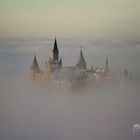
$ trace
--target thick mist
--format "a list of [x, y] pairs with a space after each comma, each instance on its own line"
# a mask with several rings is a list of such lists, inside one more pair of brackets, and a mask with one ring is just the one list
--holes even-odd
[[1, 140], [12, 140], [10, 139], [18, 140], [32, 140], [32, 139], [36, 140], [40, 139], [45, 140], [61, 140], [65, 139], [70, 140], [92, 140], [90, 139], [111, 140], [138, 140], [140, 137], [140, 132], [134, 133], [133, 130], [133, 125], [140, 122], [140, 97], [139, 90], [133, 85], [123, 85], [120, 87], [96, 89], [81, 89], [75, 90], [63, 88], [58, 90], [59, 89], [47, 89], [38, 85], [33, 85], [25, 80], [13, 79], [7, 79], [3, 85], [1, 83], [1, 104], [0, 108], [1, 112]]
[[[140, 124], [140, 93], [139, 82], [133, 78], [133, 82], [120, 84], [114, 87], [88, 88], [73, 89], [64, 87], [50, 88], [46, 88], [47, 86], [32, 83], [29, 79], [28, 72], [33, 55], [34, 50], [38, 52], [39, 64], [42, 69], [45, 61], [44, 58], [49, 59], [51, 47], [50, 48], [45, 46], [46, 42], [41, 44], [37, 42], [35, 44], [24, 40], [17, 42], [18, 41], [13, 42], [3, 41], [2, 46], [7, 46], [7, 48], [3, 47], [0, 48], [0, 95], [0, 139], [3, 140], [139, 140], [140, 136], [140, 132], [133, 132], [133, 124]], [[126, 49], [128, 53], [124, 53], [124, 48], [118, 47], [120, 48], [113, 49], [109, 52], [111, 56], [115, 55], [113, 59], [109, 58], [109, 63], [111, 68], [116, 70], [119, 73], [123, 68], [121, 67], [122, 63], [126, 61], [126, 65], [136, 73], [140, 67], [137, 63], [136, 66], [133, 62], [138, 56], [135, 50], [131, 53], [130, 48]], [[87, 59], [87, 62], [97, 64], [104, 64], [103, 56], [101, 56], [111, 48], [91, 48], [89, 44], [89, 47], [84, 49], [84, 53]], [[77, 57], [79, 53], [79, 48], [74, 47], [78, 44], [76, 40], [72, 46], [67, 42], [59, 43], [63, 45], [61, 52], [62, 56], [66, 58], [64, 64], [68, 64], [73, 65], [75, 60], [72, 56]], [[135, 52], [134, 60], [130, 61], [124, 60], [121, 62], [117, 61], [117, 54], [116, 49], [119, 53], [121, 48], [122, 51], [121, 58], [123, 53], [128, 57], [130, 53], [132, 58]], [[93, 56], [90, 52], [88, 54], [88, 48], [94, 52], [95, 51], [97, 55]], [[64, 48], [65, 44], [69, 44], [68, 48]], [[48, 43], [49, 47], [54, 43]], [[74, 48], [73, 52], [72, 54], [71, 48]], [[136, 50], [140, 48], [135, 46]], [[50, 39], [48, 42], [52, 42]], [[133, 68], [134, 64], [136, 68]], [[139, 76], [139, 73], [135, 74]]]

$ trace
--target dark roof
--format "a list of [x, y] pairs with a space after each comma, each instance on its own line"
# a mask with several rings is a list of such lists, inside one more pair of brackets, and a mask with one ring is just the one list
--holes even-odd
[[86, 66], [86, 62], [84, 56], [83, 55], [82, 48], [81, 51], [77, 60], [76, 66], [77, 64], [77, 66], [81, 66], [85, 67]]
[[36, 56], [35, 54], [30, 68], [30, 69], [34, 70], [36, 72], [40, 72], [40, 70], [36, 57]]
[[59, 52], [57, 44], [57, 41], [55, 37], [55, 39], [53, 51], [54, 51], [57, 52], [55, 51]]

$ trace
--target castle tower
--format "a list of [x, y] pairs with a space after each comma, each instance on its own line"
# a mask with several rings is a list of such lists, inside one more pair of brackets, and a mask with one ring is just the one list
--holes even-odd
[[36, 56], [36, 54], [34, 54], [34, 57], [32, 63], [30, 67], [30, 79], [33, 81], [40, 81], [42, 76], [42, 72], [39, 67]]
[[60, 66], [62, 70], [62, 59], [61, 57], [59, 63], [60, 61]]
[[87, 69], [87, 66], [84, 56], [83, 57], [82, 46], [81, 49], [79, 56], [77, 60], [76, 67], [79, 69]]
[[105, 72], [109, 72], [108, 60], [108, 56], [106, 54], [106, 59], [105, 68]]
[[40, 69], [36, 58], [36, 54], [34, 54], [34, 57], [32, 63], [30, 67], [30, 71], [31, 70], [35, 73], [39, 73], [40, 71]]
[[59, 73], [62, 72], [62, 59], [60, 58], [59, 60], [59, 52], [56, 38], [55, 37], [54, 46], [52, 52], [52, 58], [51, 58], [45, 63], [46, 73], [47, 71], [47, 76], [49, 79], [53, 76], [54, 78], [55, 76], [53, 75], [58, 75], [56, 77], [58, 77]]
[[52, 57], [54, 61], [58, 60], [59, 58], [59, 52], [57, 44], [57, 41], [55, 37], [55, 39], [53, 51]]

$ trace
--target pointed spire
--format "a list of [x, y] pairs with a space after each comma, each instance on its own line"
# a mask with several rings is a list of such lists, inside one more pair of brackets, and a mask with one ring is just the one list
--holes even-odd
[[105, 73], [108, 73], [109, 72], [108, 61], [108, 55], [106, 55], [106, 59], [105, 68]]
[[55, 39], [53, 51], [53, 60], [58, 60], [59, 56], [59, 50], [58, 49], [56, 37], [55, 38]]
[[36, 57], [36, 53], [34, 53], [34, 56], [30, 69], [34, 70], [34, 72], [40, 72], [40, 70]]
[[86, 63], [85, 59], [83, 55], [82, 49], [83, 47], [81, 45], [81, 50], [77, 61], [76, 66], [82, 68], [86, 69], [87, 66]]
[[54, 49], [53, 47], [53, 52], [59, 52], [57, 44], [57, 40], [55, 36]]
[[60, 66], [62, 69], [62, 59], [61, 57], [59, 63], [60, 61]]

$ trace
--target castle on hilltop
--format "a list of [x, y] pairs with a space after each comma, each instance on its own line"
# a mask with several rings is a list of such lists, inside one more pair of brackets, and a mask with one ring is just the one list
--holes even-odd
[[52, 57], [47, 61], [46, 59], [45, 66], [45, 70], [43, 71], [40, 69], [37, 61], [36, 54], [34, 54], [33, 62], [32, 63], [30, 67], [30, 79], [34, 82], [38, 82], [43, 81], [43, 82], [47, 81], [49, 83], [65, 85], [76, 85], [80, 86], [84, 84], [84, 85], [91, 84], [91, 83], [96, 85], [105, 82], [112, 82], [113, 78], [113, 76], [111, 72], [110, 71], [108, 63], [108, 56], [106, 56], [105, 66], [103, 67], [96, 67], [94, 70], [93, 66], [89, 69], [87, 68], [87, 64], [83, 54], [82, 48], [81, 46], [81, 50], [75, 66], [67, 66], [69, 67], [63, 66], [62, 59], [59, 55], [59, 51], [56, 38], [55, 37], [54, 46], [52, 52]]

